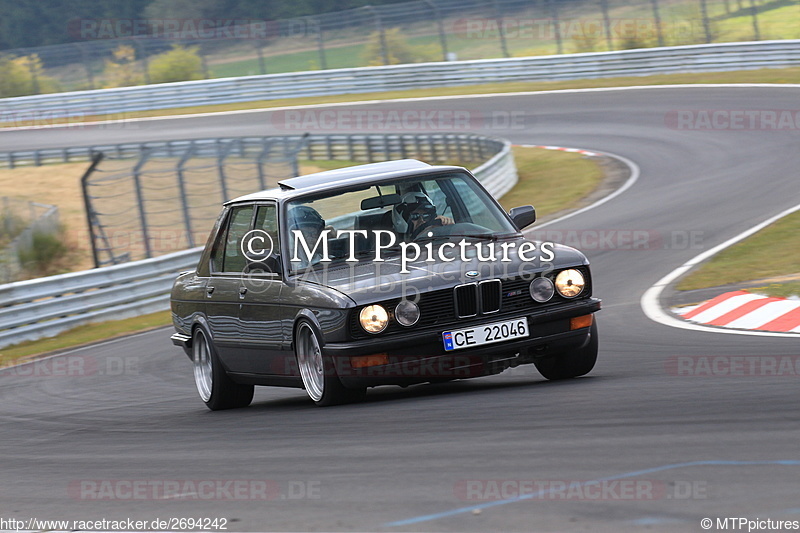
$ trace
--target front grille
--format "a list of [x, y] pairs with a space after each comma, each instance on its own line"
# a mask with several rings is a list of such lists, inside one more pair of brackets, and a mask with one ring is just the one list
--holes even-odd
[[499, 312], [501, 305], [502, 283], [500, 279], [493, 279], [480, 282], [479, 286], [481, 301], [481, 312], [484, 314], [489, 314]]
[[455, 287], [454, 293], [456, 313], [459, 318], [464, 318], [476, 316], [478, 313], [478, 297], [477, 284], [472, 283]]

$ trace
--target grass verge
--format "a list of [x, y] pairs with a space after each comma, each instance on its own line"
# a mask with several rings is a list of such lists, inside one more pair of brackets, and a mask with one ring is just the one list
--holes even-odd
[[27, 121], [0, 122], [0, 127], [17, 127], [75, 123], [76, 120], [87, 121], [112, 120], [123, 125], [128, 119], [254, 109], [267, 109], [276, 107], [404, 98], [483, 94], [488, 93], [531, 92], [552, 90], [654, 85], [717, 83], [772, 83], [777, 84], [800, 83], [800, 68], [768, 69], [712, 73], [687, 73], [651, 76], [637, 76], [613, 78], [539, 82], [514, 82], [428, 89], [421, 89], [340, 95], [324, 97], [306, 97], [202, 106], [193, 106], [171, 109], [68, 118], [62, 119], [47, 119]]
[[796, 282], [778, 283], [773, 283], [760, 287], [754, 287], [746, 289], [748, 292], [766, 295], [772, 297], [780, 297], [784, 298], [793, 297], [800, 297], [800, 281]]
[[[800, 212], [796, 212], [774, 223], [748, 238], [724, 250], [679, 281], [676, 287], [679, 290], [690, 290], [739, 283], [757, 279], [800, 273]], [[799, 283], [770, 284], [772, 295], [783, 295], [783, 291], [794, 290], [797, 295]]]
[[0, 368], [14, 363], [23, 358], [64, 349], [76, 347], [129, 334], [167, 326], [171, 324], [171, 314], [168, 310], [129, 319], [84, 325], [59, 334], [55, 337], [26, 342], [0, 349]]
[[[514, 152], [520, 179], [518, 184], [501, 199], [501, 205], [506, 209], [519, 205], [534, 204], [540, 217], [553, 212], [573, 207], [583, 198], [592, 192], [601, 181], [604, 174], [597, 163], [578, 154], [532, 148], [515, 147]], [[22, 358], [78, 346], [132, 333], [170, 325], [170, 312], [165, 311], [135, 318], [81, 326], [51, 338], [28, 342], [0, 349], [0, 368]], [[327, 170], [359, 164], [351, 161], [301, 161], [301, 167], [305, 170]]]

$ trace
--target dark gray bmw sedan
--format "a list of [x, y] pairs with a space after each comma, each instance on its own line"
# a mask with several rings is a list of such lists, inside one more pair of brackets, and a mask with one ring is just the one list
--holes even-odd
[[600, 300], [593, 297], [590, 267], [585, 255], [571, 247], [526, 239], [521, 231], [535, 221], [535, 211], [531, 205], [512, 209], [508, 214], [468, 171], [459, 167], [430, 165], [409, 159], [323, 172], [282, 181], [277, 188], [237, 198], [225, 204], [195, 270], [180, 274], [170, 296], [175, 333], [171, 338], [193, 360], [194, 376], [201, 399], [213, 410], [248, 406], [256, 384], [304, 388], [316, 405], [330, 405], [363, 399], [368, 387], [387, 384], [406, 385], [492, 375], [531, 362], [547, 380], [572, 378], [588, 373], [597, 361], [598, 337], [594, 313], [600, 309]]

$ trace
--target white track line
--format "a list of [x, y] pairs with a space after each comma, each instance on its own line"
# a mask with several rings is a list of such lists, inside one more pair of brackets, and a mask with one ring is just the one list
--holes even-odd
[[715, 88], [800, 88], [800, 84], [783, 84], [749, 83], [747, 84], [686, 84], [631, 86], [595, 88], [567, 89], [539, 91], [529, 91], [498, 93], [470, 94], [406, 98], [366, 100], [350, 102], [341, 102], [260, 108], [164, 116], [115, 119], [100, 121], [63, 124], [10, 127], [0, 128], [0, 132], [9, 131], [88, 127], [109, 124], [118, 124], [130, 122], [141, 122], [165, 120], [173, 120], [269, 112], [293, 109], [305, 109], [380, 104], [390, 102], [410, 102], [459, 100], [481, 98], [528, 96], [559, 94], [571, 94], [636, 90]]
[[684, 321], [673, 316], [663, 309], [660, 302], [661, 294], [666, 287], [694, 267], [723, 250], [741, 241], [782, 218], [800, 210], [800, 203], [779, 213], [724, 242], [700, 254], [669, 273], [657, 282], [644, 293], [641, 299], [641, 307], [648, 318], [663, 325], [677, 328], [708, 332], [743, 335], [798, 338], [797, 334], [791, 332], [787, 333], [752, 331], [727, 329], [705, 326]]

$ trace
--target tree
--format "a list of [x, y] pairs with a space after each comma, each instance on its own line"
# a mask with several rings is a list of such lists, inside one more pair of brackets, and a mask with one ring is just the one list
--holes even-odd
[[203, 73], [202, 60], [198, 53], [198, 47], [194, 47], [186, 48], [179, 45], [173, 45], [172, 50], [165, 52], [154, 57], [149, 61], [149, 76], [151, 83], [163, 83], [203, 79]]
[[35, 53], [27, 56], [16, 57], [5, 55], [0, 55], [0, 97], [11, 97], [54, 92], [59, 90], [58, 84], [48, 76], [44, 75], [41, 59]]
[[141, 77], [136, 71], [135, 54], [135, 49], [131, 46], [125, 45], [121, 45], [112, 53], [113, 59], [105, 60], [105, 68], [104, 72], [107, 79], [107, 86], [114, 87], [120, 87], [137, 85], [141, 83]]

